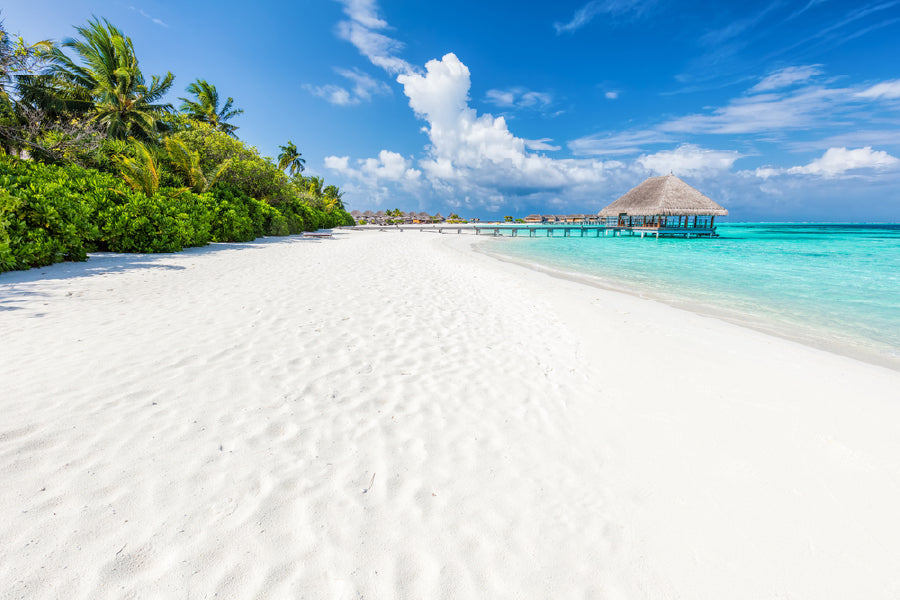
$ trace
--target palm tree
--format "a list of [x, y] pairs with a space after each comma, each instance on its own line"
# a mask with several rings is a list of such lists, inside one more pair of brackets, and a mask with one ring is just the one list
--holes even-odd
[[233, 159], [229, 158], [219, 165], [214, 173], [208, 175], [201, 170], [199, 153], [192, 150], [182, 141], [173, 137], [169, 137], [164, 141], [169, 161], [174, 171], [181, 175], [186, 185], [191, 188], [194, 192], [201, 193], [208, 191], [217, 181], [226, 170], [231, 166]]
[[345, 210], [345, 206], [342, 200], [343, 192], [339, 190], [338, 186], [330, 185], [323, 189], [323, 194], [327, 202], [327, 206], [332, 209], [337, 207], [341, 210]]
[[278, 168], [281, 170], [289, 169], [289, 174], [293, 176], [294, 174], [303, 172], [305, 167], [305, 161], [292, 141], [288, 141], [287, 145], [280, 146], [281, 152], [278, 156]]
[[[123, 139], [130, 137], [146, 140], [154, 139], [158, 131], [161, 117], [172, 111], [172, 105], [158, 102], [172, 86], [174, 75], [169, 71], [163, 79], [154, 75], [148, 87], [138, 63], [131, 39], [108, 21], [94, 18], [83, 27], [75, 27], [81, 39], [66, 39], [60, 47], [54, 47], [47, 56], [51, 64], [47, 74], [33, 77], [31, 81], [25, 81], [22, 98], [56, 114], [68, 114], [87, 117], [89, 123], [97, 123], [108, 137]], [[63, 48], [71, 50], [77, 59], [71, 58], [63, 52]]]
[[323, 198], [323, 190], [324, 178], [317, 176], [303, 177], [306, 192], [317, 198]]
[[149, 197], [154, 195], [159, 189], [159, 173], [157, 161], [147, 147], [139, 141], [133, 140], [130, 146], [133, 156], [122, 154], [118, 155], [114, 160], [119, 169], [121, 175], [127, 184], [135, 190], [142, 192]]
[[233, 137], [237, 137], [234, 132], [238, 127], [226, 122], [232, 118], [243, 113], [243, 109], [233, 109], [234, 99], [229, 96], [220, 110], [219, 105], [219, 96], [215, 86], [202, 79], [198, 79], [187, 87], [186, 91], [195, 96], [196, 101], [185, 98], [178, 98], [183, 102], [180, 108], [190, 117], [198, 121], [207, 123], [213, 126], [216, 130], [221, 131]]

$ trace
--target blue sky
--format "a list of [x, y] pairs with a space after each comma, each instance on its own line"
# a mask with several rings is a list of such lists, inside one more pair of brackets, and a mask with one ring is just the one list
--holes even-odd
[[175, 73], [174, 104], [192, 80], [205, 77], [246, 112], [234, 121], [240, 137], [270, 157], [278, 153], [278, 145], [292, 139], [308, 161], [306, 170], [342, 187], [351, 210], [398, 208], [485, 217], [510, 214], [595, 212], [649, 176], [673, 172], [731, 210], [732, 220], [803, 220], [900, 221], [900, 0], [859, 1], [813, 0], [728, 3], [613, 0], [425, 3], [390, 0], [325, 0], [293, 2], [70, 0], [63, 2], [34, 0], [1, 7], [7, 29], [30, 40], [66, 38], [92, 15], [106, 17], [133, 38], [145, 74]]

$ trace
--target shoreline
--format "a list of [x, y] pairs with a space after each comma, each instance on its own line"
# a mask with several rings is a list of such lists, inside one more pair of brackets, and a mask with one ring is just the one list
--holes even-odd
[[[613, 282], [600, 276], [557, 268], [492, 251], [485, 247], [489, 242], [473, 245], [476, 250], [503, 262], [516, 265], [552, 276], [649, 301], [658, 302], [677, 309], [722, 320], [726, 322], [799, 344], [895, 371], [900, 371], [900, 354], [892, 356], [879, 352], [876, 348], [855, 346], [846, 338], [842, 341], [834, 338], [834, 332], [818, 328], [797, 326], [781, 321], [753, 317], [737, 310], [731, 310], [685, 299], [673, 298], [628, 286], [627, 282]], [[825, 339], [830, 334], [833, 339]]]
[[278, 238], [193, 249], [178, 254], [107, 256], [96, 262], [60, 264], [0, 279], [0, 327], [5, 335], [0, 372], [8, 392], [0, 397], [0, 510], [11, 517], [0, 524], [0, 585], [10, 597], [54, 598], [60, 589], [72, 598], [221, 596], [234, 597], [575, 597], [719, 599], [897, 597], [900, 581], [893, 566], [900, 555], [900, 476], [896, 372], [663, 304], [507, 264], [472, 248], [475, 238], [338, 231], [333, 239]]

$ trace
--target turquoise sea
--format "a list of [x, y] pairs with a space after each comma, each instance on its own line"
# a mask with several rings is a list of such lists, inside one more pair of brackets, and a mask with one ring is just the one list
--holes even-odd
[[716, 316], [771, 333], [900, 370], [900, 224], [721, 224], [717, 230], [721, 237], [710, 239], [662, 239], [633, 237], [495, 238], [485, 248], [488, 252], [539, 267], [582, 277], [596, 285], [622, 290]]

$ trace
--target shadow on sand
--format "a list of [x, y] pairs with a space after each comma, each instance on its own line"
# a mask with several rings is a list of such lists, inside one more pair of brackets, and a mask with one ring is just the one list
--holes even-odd
[[[212, 243], [202, 247], [188, 248], [178, 253], [138, 254], [103, 252], [90, 253], [87, 262], [65, 262], [23, 271], [0, 273], [0, 310], [13, 310], [17, 307], [2, 306], [4, 299], [11, 293], [18, 297], [28, 293], [21, 288], [13, 289], [7, 286], [30, 283], [38, 281], [60, 280], [111, 274], [142, 269], [185, 270], [184, 266], [167, 263], [173, 258], [199, 256], [226, 251], [243, 251], [258, 250], [271, 245], [296, 243], [300, 242], [309, 244], [326, 243], [334, 240], [293, 235], [293, 236], [259, 238], [253, 241], [240, 243]], [[334, 234], [341, 235], [339, 231]]]

